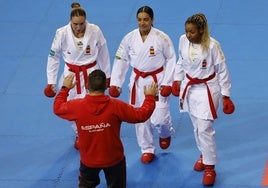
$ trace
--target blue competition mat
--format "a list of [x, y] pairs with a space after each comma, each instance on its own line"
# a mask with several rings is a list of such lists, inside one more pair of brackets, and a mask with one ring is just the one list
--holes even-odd
[[[81, 4], [87, 11], [87, 20], [100, 26], [107, 40], [111, 59], [115, 57], [115, 52], [123, 36], [136, 27], [136, 12], [142, 5], [148, 5], [153, 8], [155, 15], [154, 26], [166, 32], [172, 40], [177, 52], [179, 36], [184, 33], [184, 21], [191, 15], [198, 12], [202, 12], [207, 16], [212, 36], [220, 42], [225, 55], [231, 76], [232, 84], [232, 98], [236, 105], [236, 110], [234, 114], [227, 116], [220, 110], [215, 124], [217, 145], [219, 159], [215, 188], [255, 188], [260, 187], [268, 155], [268, 126], [267, 122], [268, 114], [268, 97], [267, 76], [268, 62], [267, 49], [268, 37], [267, 0], [238, 0], [234, 1], [212, 0], [203, 1], [175, 0], [166, 1], [154, 0], [118, 0], [114, 1], [106, 0], [91, 1], [81, 0]], [[79, 153], [73, 148], [74, 134], [68, 122], [55, 116], [52, 111], [53, 99], [46, 98], [43, 94], [43, 90], [46, 85], [46, 69], [47, 57], [56, 29], [68, 23], [71, 1], [52, 0], [40, 1], [29, 0], [21, 1], [1, 1], [0, 12], [0, 63], [1, 67], [0, 92], [0, 188], [9, 188], [13, 187], [26, 188], [76, 188], [78, 181]], [[192, 125], [187, 114], [179, 113], [178, 108], [178, 98], [172, 97], [171, 110], [174, 127], [176, 131], [169, 150], [162, 150], [157, 146], [156, 160], [146, 166], [140, 162], [140, 151], [136, 139], [135, 129], [133, 125], [124, 123], [122, 127], [122, 138], [125, 148], [127, 163], [127, 188], [199, 188], [204, 187], [201, 183], [203, 173], [193, 171], [192, 167], [199, 154], [194, 141]], [[127, 82], [119, 99], [128, 101]], [[100, 188], [106, 187], [104, 176], [102, 173]], [[158, 143], [157, 135], [154, 142]]]

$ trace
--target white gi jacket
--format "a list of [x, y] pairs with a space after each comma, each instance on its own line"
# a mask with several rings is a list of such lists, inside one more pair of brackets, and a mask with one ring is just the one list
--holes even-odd
[[[182, 81], [181, 85], [180, 96], [181, 97], [186, 85], [190, 80], [184, 75], [188, 74], [192, 78], [204, 79], [207, 78], [215, 72], [216, 76], [212, 80], [207, 81], [213, 100], [216, 111], [219, 105], [220, 95], [230, 96], [230, 91], [231, 85], [228, 71], [224, 55], [221, 49], [220, 45], [218, 41], [211, 37], [210, 40], [210, 44], [209, 48], [207, 52], [203, 51], [201, 55], [193, 62], [189, 56], [190, 43], [185, 34], [180, 37], [179, 42], [179, 59], [176, 66], [175, 71], [175, 75], [174, 80]], [[193, 115], [198, 118], [205, 119], [213, 119], [210, 108], [208, 99], [208, 95], [206, 85], [202, 83], [203, 84], [199, 84], [191, 85], [187, 90], [186, 96], [183, 102], [183, 111], [187, 111]]]
[[[58, 29], [57, 29], [51, 48], [48, 58], [47, 69], [47, 76], [48, 84], [56, 84], [58, 72], [60, 67], [60, 57], [62, 57], [64, 61], [70, 64], [81, 66], [82, 65], [87, 65], [97, 61], [97, 65], [93, 67], [88, 69], [87, 72], [89, 73], [96, 69], [100, 69], [105, 73], [107, 78], [110, 78], [110, 59], [107, 44], [102, 32], [98, 26], [87, 22], [86, 27], [85, 33], [83, 39], [83, 48], [80, 52], [77, 48], [74, 42], [74, 38], [73, 33], [71, 27], [71, 23]], [[69, 68], [65, 63], [63, 76], [64, 77], [70, 73]], [[81, 86], [84, 86], [82, 71], [80, 73]], [[83, 93], [85, 94], [85, 89], [83, 89]]]
[[[113, 66], [111, 77], [111, 85], [122, 87], [123, 83], [124, 83], [126, 74], [130, 65], [133, 69], [131, 73], [129, 87], [130, 93], [131, 93], [133, 86], [136, 74], [133, 70], [137, 69], [141, 72], [151, 72], [159, 69], [163, 66], [164, 70], [156, 74], [158, 86], [165, 85], [171, 86], [173, 81], [173, 75], [175, 67], [176, 61], [176, 57], [174, 47], [172, 42], [168, 36], [163, 32], [157, 29], [152, 27], [150, 32], [147, 37], [145, 41], [143, 42], [138, 28], [129, 33], [123, 38], [117, 51]], [[140, 106], [144, 99], [144, 90], [143, 86], [150, 85], [154, 81], [152, 76], [148, 76], [144, 78], [140, 77], [136, 83], [136, 100], [135, 105]], [[169, 107], [169, 97], [163, 97], [159, 95], [159, 100], [156, 104], [157, 107]]]

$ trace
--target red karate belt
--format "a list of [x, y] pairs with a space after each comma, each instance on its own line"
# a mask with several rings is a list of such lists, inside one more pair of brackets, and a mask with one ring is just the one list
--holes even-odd
[[154, 71], [148, 72], [142, 72], [135, 68], [134, 67], [134, 71], [136, 74], [134, 82], [131, 93], [131, 104], [133, 105], [135, 104], [136, 94], [136, 82], [139, 78], [140, 77], [144, 78], [148, 76], [152, 76], [155, 83], [157, 83], [157, 78], [156, 74], [157, 74], [163, 71], [164, 68], [162, 67]]
[[180, 105], [183, 110], [182, 106], [183, 108], [183, 103], [187, 90], [190, 85], [199, 84], [203, 83], [204, 84], [206, 85], [208, 97], [210, 109], [213, 117], [215, 119], [217, 118], [217, 114], [216, 111], [211, 94], [210, 90], [207, 84], [207, 80], [208, 81], [212, 79], [216, 76], [216, 75], [215, 71], [213, 74], [208, 77], [204, 79], [192, 78], [187, 74], [186, 73], [186, 77], [190, 80], [189, 81], [186, 86], [183, 92], [180, 104]]
[[69, 68], [69, 72], [70, 71], [75, 73], [76, 82], [77, 94], [81, 94], [81, 89], [80, 76], [80, 72], [84, 73], [83, 74], [85, 86], [86, 89], [88, 89], [88, 80], [87, 69], [94, 67], [97, 63], [95, 60], [94, 62], [87, 65], [80, 65], [80, 66], [72, 64], [66, 62], [66, 64]]

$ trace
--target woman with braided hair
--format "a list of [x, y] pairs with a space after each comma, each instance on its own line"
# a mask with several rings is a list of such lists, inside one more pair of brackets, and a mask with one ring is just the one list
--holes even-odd
[[200, 13], [190, 16], [185, 23], [185, 34], [182, 35], [179, 40], [179, 58], [175, 70], [175, 75], [172, 90], [173, 95], [180, 96], [180, 110], [188, 112], [194, 128], [194, 134], [197, 146], [201, 154], [194, 166], [194, 170], [199, 171], [204, 171], [202, 184], [207, 185], [213, 185], [216, 177], [215, 165], [217, 161], [217, 155], [215, 139], [215, 131], [213, 125], [214, 121], [217, 117], [217, 110], [219, 106], [220, 97], [222, 98], [223, 108], [223, 112], [227, 114], [232, 114], [235, 108], [233, 103], [230, 98], [230, 94], [231, 84], [225, 58], [220, 46], [219, 42], [210, 36], [207, 20], [204, 14]]

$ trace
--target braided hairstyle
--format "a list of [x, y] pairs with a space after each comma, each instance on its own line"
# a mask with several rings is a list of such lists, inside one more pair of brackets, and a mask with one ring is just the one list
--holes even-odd
[[198, 13], [191, 16], [186, 20], [185, 25], [188, 24], [192, 24], [197, 26], [198, 30], [201, 30], [202, 28], [203, 32], [201, 38], [201, 45], [203, 49], [208, 50], [210, 41], [210, 36], [209, 29], [208, 25], [207, 20], [204, 14], [200, 13]]

